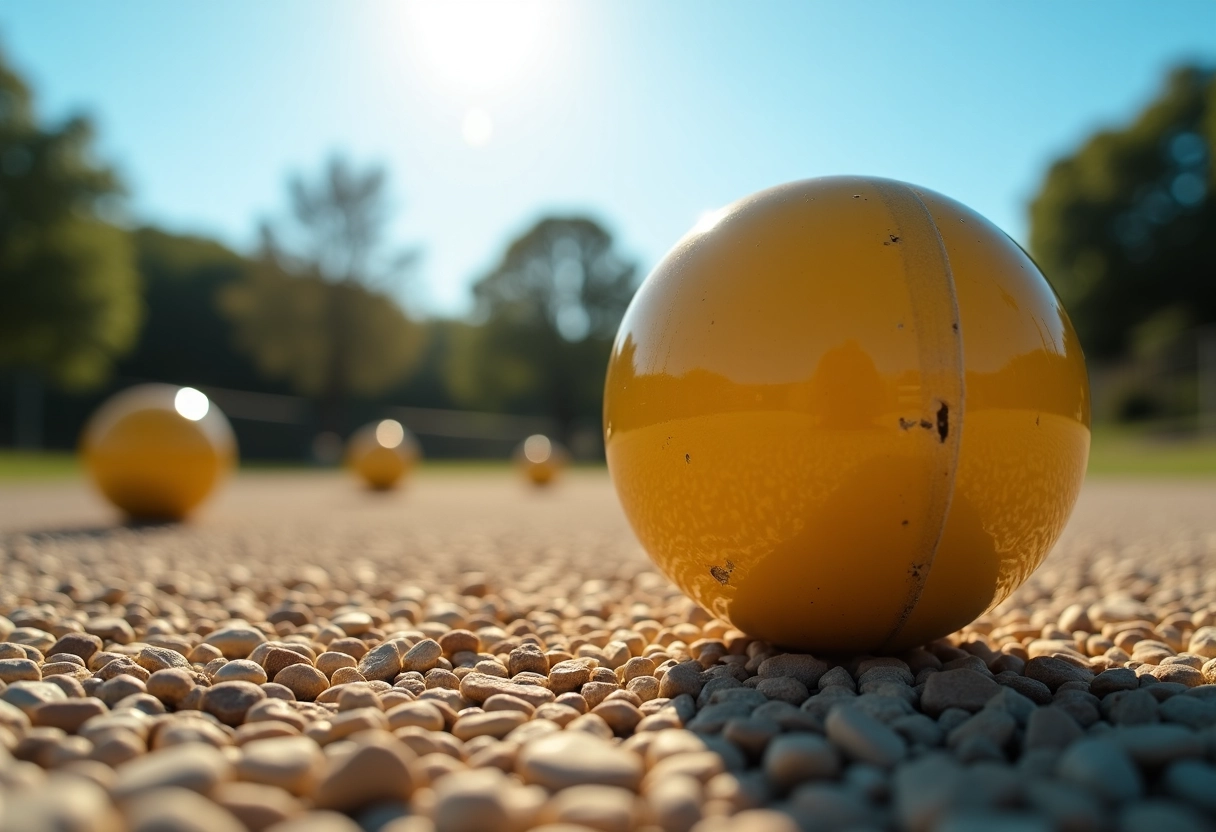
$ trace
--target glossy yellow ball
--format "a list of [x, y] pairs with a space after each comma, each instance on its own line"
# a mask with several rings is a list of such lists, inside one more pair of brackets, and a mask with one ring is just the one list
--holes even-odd
[[1039, 565], [1065, 525], [1083, 480], [1089, 448], [1089, 392], [1082, 352], [1065, 312], [1038, 268], [1019, 246], [975, 211], [932, 191], [878, 178], [834, 177], [792, 183], [746, 197], [700, 222], [662, 261], [639, 289], [622, 323], [609, 364], [605, 395], [606, 455], [616, 490], [635, 532], [654, 560], [695, 602], [750, 634], [787, 646], [818, 651], [894, 652], [951, 633], [1004, 599]]
[[387, 419], [365, 425], [353, 434], [347, 445], [347, 463], [369, 487], [375, 490], [387, 490], [396, 487], [414, 468], [420, 455], [419, 447], [413, 435], [395, 420]]
[[180, 520], [210, 495], [235, 463], [237, 452], [235, 438], [226, 417], [203, 393], [192, 388], [161, 384], [144, 384], [125, 389], [107, 400], [94, 414], [86, 426], [80, 447], [88, 473], [106, 498], [132, 518], [143, 520]]
[[559, 475], [568, 463], [569, 455], [565, 448], [559, 443], [542, 434], [534, 434], [519, 445], [514, 454], [517, 467], [530, 483], [539, 487], [550, 485]]

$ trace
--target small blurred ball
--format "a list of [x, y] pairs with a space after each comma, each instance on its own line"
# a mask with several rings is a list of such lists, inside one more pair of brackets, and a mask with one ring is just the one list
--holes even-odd
[[393, 489], [414, 467], [420, 455], [419, 447], [414, 437], [397, 420], [385, 419], [365, 425], [353, 434], [347, 445], [347, 463], [364, 481], [370, 488], [377, 490]]
[[207, 497], [235, 464], [237, 452], [235, 438], [228, 420], [207, 396], [194, 388], [160, 384], [146, 384], [125, 389], [105, 402], [91, 417], [82, 436], [81, 453], [90, 476], [107, 499], [131, 517], [140, 520], [181, 520]]
[[517, 448], [514, 455], [517, 466], [532, 484], [539, 487], [546, 486], [553, 482], [568, 463], [569, 455], [565, 448], [559, 443], [542, 434], [535, 434], [528, 437]]

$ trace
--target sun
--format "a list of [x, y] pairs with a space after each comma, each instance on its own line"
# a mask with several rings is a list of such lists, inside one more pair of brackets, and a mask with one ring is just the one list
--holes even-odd
[[518, 82], [535, 57], [546, 23], [546, 17], [540, 4], [531, 0], [445, 0], [408, 5], [406, 19], [408, 42], [436, 78], [455, 93], [482, 97], [503, 90]]

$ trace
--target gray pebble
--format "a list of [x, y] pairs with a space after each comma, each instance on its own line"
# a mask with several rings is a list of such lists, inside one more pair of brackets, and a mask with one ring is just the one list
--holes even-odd
[[945, 734], [937, 722], [922, 714], [916, 713], [897, 718], [890, 723], [890, 727], [902, 735], [909, 743], [926, 747], [934, 747], [939, 745], [943, 742]]
[[937, 716], [947, 709], [957, 708], [972, 712], [980, 710], [988, 700], [999, 691], [999, 686], [992, 678], [970, 669], [944, 670], [929, 677], [921, 698], [921, 709], [930, 716]]
[[818, 689], [823, 690], [829, 687], [842, 687], [855, 692], [856, 690], [856, 683], [851, 675], [842, 667], [838, 666], [829, 670], [821, 676], [817, 683]]
[[1182, 760], [1170, 764], [1165, 770], [1161, 779], [1162, 788], [1169, 795], [1188, 802], [1197, 808], [1209, 812], [1216, 813], [1216, 766], [1196, 760]]
[[1103, 708], [1110, 721], [1117, 725], [1133, 725], [1159, 722], [1157, 701], [1149, 691], [1144, 689], [1115, 693], [1110, 697], [1112, 701], [1109, 708]]
[[1047, 778], [1033, 780], [1027, 784], [1025, 791], [1027, 805], [1049, 818], [1056, 829], [1099, 832], [1103, 827], [1103, 808], [1099, 800], [1087, 791], [1072, 788]]
[[1109, 739], [1091, 739], [1087, 738], [1073, 744], [1062, 754], [1057, 766], [1057, 774], [1062, 780], [1087, 789], [1108, 802], [1120, 802], [1139, 799], [1144, 791], [1144, 784], [1131, 758], [1121, 745]]
[[1042, 656], [1030, 659], [1024, 671], [1025, 676], [1041, 682], [1054, 691], [1066, 682], [1071, 681], [1083, 682], [1087, 685], [1091, 683], [1095, 675], [1091, 671], [1080, 667], [1062, 659], [1048, 656]]
[[985, 737], [998, 749], [1003, 749], [1012, 737], [1017, 725], [1013, 717], [1003, 710], [985, 708], [947, 734], [947, 746], [956, 750], [966, 741], [973, 737]]
[[850, 758], [888, 769], [907, 756], [907, 743], [898, 733], [854, 705], [844, 705], [830, 710], [825, 723], [828, 738]]
[[1211, 827], [1204, 818], [1186, 805], [1158, 798], [1144, 801], [1127, 806], [1119, 813], [1117, 829], [1121, 832], [1144, 832], [1144, 830], [1169, 830], [1169, 832], [1210, 832]]
[[1101, 698], [1117, 691], [1134, 690], [1138, 687], [1139, 681], [1134, 671], [1128, 668], [1111, 668], [1096, 675], [1090, 683], [1090, 692]]
[[793, 677], [810, 689], [816, 688], [819, 680], [828, 670], [827, 663], [810, 655], [804, 654], [781, 654], [767, 659], [760, 664], [757, 673], [762, 679], [785, 676]]
[[765, 678], [757, 685], [756, 690], [768, 699], [782, 701], [796, 706], [807, 700], [810, 695], [808, 688], [803, 683], [792, 677]]
[[1036, 704], [1041, 705], [1049, 704], [1052, 700], [1052, 692], [1044, 683], [1021, 675], [1009, 674], [1000, 674], [995, 677], [995, 681], [1004, 687], [1011, 688], [1029, 699]]
[[1203, 742], [1198, 735], [1178, 725], [1158, 724], [1146, 724], [1118, 728], [1109, 735], [1111, 739], [1138, 763], [1143, 766], [1154, 767], [1161, 766], [1176, 760], [1201, 757], [1204, 752]]
[[789, 734], [778, 737], [769, 744], [763, 759], [763, 768], [769, 780], [780, 789], [788, 789], [806, 780], [835, 778], [842, 767], [839, 753], [825, 738], [813, 734]]
[[1084, 737], [1084, 732], [1080, 725], [1063, 709], [1054, 707], [1039, 708], [1031, 714], [1027, 724], [1023, 743], [1025, 749], [1063, 749]]

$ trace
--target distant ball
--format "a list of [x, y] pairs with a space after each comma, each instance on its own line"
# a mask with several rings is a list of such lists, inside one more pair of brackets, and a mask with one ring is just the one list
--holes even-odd
[[539, 487], [547, 486], [554, 482], [569, 462], [569, 453], [560, 443], [542, 434], [534, 434], [525, 439], [517, 448], [514, 454], [516, 465], [528, 482]]
[[676, 245], [641, 286], [622, 322], [610, 361], [604, 396], [607, 463], [626, 514], [649, 555], [695, 601], [732, 625], [776, 644], [817, 651], [891, 652], [949, 634], [1005, 599], [1038, 566], [1060, 534], [1079, 494], [1089, 450], [1089, 392], [1082, 351], [1065, 311], [1036, 265], [1017, 244], [973, 210], [932, 191], [878, 178], [836, 177], [797, 182], [757, 193], [708, 216]]
[[107, 400], [91, 417], [82, 436], [81, 451], [89, 475], [105, 497], [132, 518], [143, 520], [179, 520], [204, 501], [231, 470], [236, 460], [237, 448], [231, 426], [219, 408], [197, 389], [163, 384], [146, 384], [127, 388]]
[[394, 488], [413, 470], [420, 456], [419, 447], [413, 435], [396, 420], [384, 419], [364, 426], [354, 433], [347, 444], [347, 463], [366, 484], [374, 490], [386, 490]]

